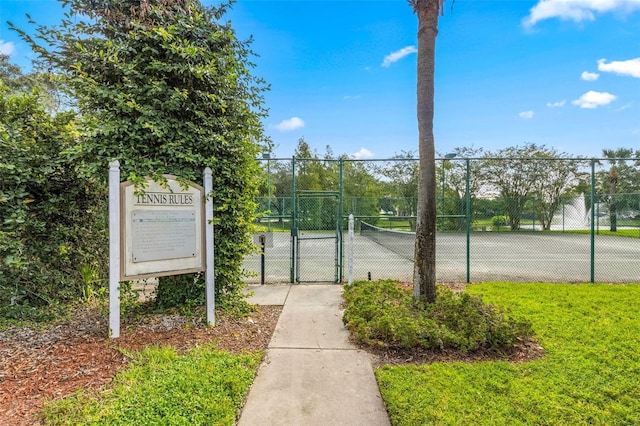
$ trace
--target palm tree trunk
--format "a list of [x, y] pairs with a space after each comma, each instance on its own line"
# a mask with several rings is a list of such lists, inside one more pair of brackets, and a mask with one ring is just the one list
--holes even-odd
[[416, 0], [413, 4], [414, 10], [418, 16], [418, 47], [417, 70], [417, 113], [419, 136], [419, 178], [417, 224], [415, 247], [414, 272], [414, 298], [423, 298], [429, 303], [435, 301], [436, 296], [436, 175], [434, 138], [433, 131], [434, 107], [434, 93], [435, 47], [440, 4], [440, 0]]

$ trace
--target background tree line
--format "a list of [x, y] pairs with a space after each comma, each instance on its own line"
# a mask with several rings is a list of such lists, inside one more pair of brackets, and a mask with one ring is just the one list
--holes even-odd
[[[439, 227], [448, 230], [465, 230], [467, 219], [450, 216], [465, 216], [466, 205], [467, 172], [470, 196], [472, 219], [498, 217], [496, 225], [507, 226], [512, 230], [521, 229], [524, 220], [546, 230], [550, 230], [554, 216], [581, 194], [585, 195], [585, 208], [590, 205], [591, 159], [571, 156], [556, 149], [534, 144], [525, 144], [492, 151], [476, 148], [461, 147], [439, 157], [437, 165]], [[352, 160], [346, 154], [334, 155], [331, 147], [326, 147], [325, 155], [320, 155], [302, 137], [294, 153], [296, 168], [294, 173], [291, 160], [270, 161], [261, 163], [265, 176], [261, 190], [261, 211], [266, 212], [266, 194], [271, 194], [271, 215], [278, 215], [281, 221], [290, 215], [292, 179], [296, 179], [295, 190], [339, 190], [339, 160], [342, 160], [343, 176], [344, 213], [375, 221], [375, 217], [386, 216], [403, 217], [405, 225], [411, 230], [415, 230], [418, 189], [418, 163], [414, 152], [402, 152], [387, 160]], [[627, 212], [626, 216], [640, 215], [640, 150], [621, 148], [614, 150], [604, 149], [602, 158], [595, 161], [595, 203], [611, 217], [609, 225], [615, 231], [618, 212]]]

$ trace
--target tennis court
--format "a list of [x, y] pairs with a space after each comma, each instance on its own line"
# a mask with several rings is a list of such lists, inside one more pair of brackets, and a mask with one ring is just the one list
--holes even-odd
[[[512, 157], [465, 157], [467, 151], [437, 159], [436, 170], [437, 183], [434, 210], [436, 217], [436, 273], [438, 281], [463, 281], [478, 282], [491, 280], [569, 282], [640, 282], [640, 186], [638, 158], [602, 158], [528, 157], [518, 152]], [[265, 247], [265, 282], [348, 281], [351, 266], [356, 279], [395, 279], [412, 281], [414, 233], [391, 231], [415, 229], [418, 206], [418, 164], [415, 158], [360, 160], [313, 158], [265, 158], [261, 160], [268, 183], [257, 199], [257, 228], [273, 237], [273, 244]], [[246, 259], [245, 268], [254, 274], [252, 282], [261, 282], [261, 255], [254, 255]], [[354, 219], [353, 262], [349, 261], [351, 246], [346, 229], [351, 215]], [[617, 174], [616, 187], [609, 181], [614, 170]], [[380, 228], [366, 227], [367, 222]], [[592, 228], [596, 235], [585, 233]]]
[[[469, 277], [471, 282], [500, 280], [517, 281], [587, 282], [591, 280], [591, 239], [587, 234], [524, 232], [477, 232], [470, 235], [469, 259]], [[413, 244], [414, 238], [412, 234], [385, 231], [374, 237], [370, 232], [356, 233], [353, 240], [353, 270], [355, 279], [383, 279], [387, 278], [411, 281], [413, 272]], [[599, 282], [640, 282], [640, 238], [595, 235], [594, 244], [594, 281]], [[295, 268], [299, 269], [293, 276], [301, 281], [334, 281], [335, 251], [326, 239], [309, 239], [296, 255]], [[438, 233], [437, 238], [437, 281], [467, 281], [467, 237], [465, 233]], [[273, 233], [273, 246], [265, 248], [265, 282], [291, 282], [291, 238], [288, 233]], [[260, 282], [260, 254], [246, 258], [245, 269], [257, 274], [248, 281]], [[350, 244], [348, 235], [345, 231], [342, 252], [343, 282], [348, 279]]]

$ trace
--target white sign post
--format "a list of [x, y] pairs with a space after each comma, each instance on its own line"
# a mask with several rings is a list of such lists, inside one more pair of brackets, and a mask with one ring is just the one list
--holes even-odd
[[208, 188], [193, 184], [184, 187], [175, 176], [163, 175], [167, 182], [159, 183], [147, 178], [143, 191], [137, 191], [132, 181], [120, 182], [119, 162], [110, 162], [109, 188], [110, 274], [109, 278], [110, 304], [110, 338], [119, 337], [120, 313], [119, 282], [147, 278], [206, 271], [207, 322], [211, 325], [215, 323], [214, 312], [213, 211], [211, 198], [212, 186], [211, 169], [205, 169], [205, 184]]
[[110, 163], [109, 172], [109, 254], [110, 258], [109, 279], [109, 336], [113, 338], [119, 337], [120, 333], [120, 296], [119, 292], [120, 272], [120, 195], [119, 190], [120, 186], [120, 170], [118, 161], [114, 161]]
[[212, 326], [215, 324], [215, 295], [214, 291], [215, 287], [214, 270], [214, 232], [213, 222], [212, 171], [208, 166], [204, 171], [204, 183], [206, 202], [205, 210], [206, 214], [205, 232], [206, 236], [206, 273], [205, 282], [206, 286], [205, 290], [206, 294], [206, 307], [207, 323]]

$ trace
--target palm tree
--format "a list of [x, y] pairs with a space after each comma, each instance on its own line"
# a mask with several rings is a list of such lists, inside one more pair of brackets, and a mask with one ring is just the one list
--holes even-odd
[[419, 136], [419, 169], [417, 227], [416, 232], [414, 266], [414, 295], [416, 299], [423, 298], [429, 303], [435, 302], [436, 296], [436, 177], [435, 154], [433, 129], [434, 107], [434, 91], [435, 47], [438, 30], [438, 18], [445, 0], [408, 0], [418, 18], [417, 94], [417, 113]]

